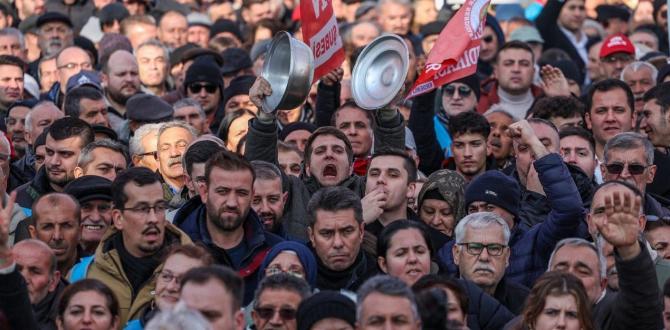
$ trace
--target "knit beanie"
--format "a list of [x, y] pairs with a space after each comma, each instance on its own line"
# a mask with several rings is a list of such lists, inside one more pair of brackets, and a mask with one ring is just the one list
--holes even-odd
[[297, 312], [297, 330], [310, 330], [315, 323], [327, 318], [334, 318], [342, 320], [354, 327], [356, 319], [356, 305], [352, 300], [337, 292], [333, 291], [321, 291], [302, 301]]
[[257, 77], [249, 75], [244, 75], [235, 78], [231, 80], [229, 86], [225, 88], [223, 92], [222, 104], [225, 108], [226, 103], [233, 97], [239, 95], [248, 95], [251, 88]]
[[183, 85], [185, 89], [191, 84], [197, 82], [205, 82], [210, 83], [217, 86], [222, 86], [223, 84], [222, 78], [220, 73], [220, 69], [215, 62], [210, 60], [204, 59], [197, 59], [189, 68], [186, 73]]
[[466, 208], [472, 203], [478, 201], [484, 202], [498, 206], [508, 211], [517, 219], [520, 206], [521, 194], [519, 185], [515, 179], [496, 170], [492, 170], [485, 172], [474, 179], [467, 187], [465, 193], [465, 202]]
[[480, 81], [477, 75], [473, 74], [474, 75], [467, 76], [454, 81], [452, 82], [458, 82], [466, 85], [472, 89], [476, 96], [477, 100], [479, 100], [481, 95], [480, 85]]
[[309, 132], [312, 133], [316, 130], [317, 127], [313, 124], [305, 122], [295, 122], [289, 124], [282, 129], [278, 136], [279, 140], [284, 141], [289, 134], [295, 131], [304, 130]]

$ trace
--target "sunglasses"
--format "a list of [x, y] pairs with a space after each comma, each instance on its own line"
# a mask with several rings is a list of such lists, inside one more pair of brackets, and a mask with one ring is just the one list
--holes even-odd
[[604, 166], [607, 168], [608, 173], [617, 175], [621, 174], [627, 165], [628, 171], [631, 175], [640, 175], [645, 171], [648, 166], [639, 164], [633, 164], [615, 163], [611, 163]]
[[207, 93], [212, 94], [216, 92], [217, 88], [217, 86], [212, 84], [192, 84], [189, 86], [189, 90], [194, 94], [198, 94], [204, 88]]
[[260, 318], [267, 320], [271, 319], [274, 315], [278, 312], [281, 319], [285, 321], [292, 320], [296, 319], [297, 310], [290, 308], [281, 308], [277, 310], [273, 308], [267, 307], [256, 307], [255, 310], [258, 314]]
[[491, 35], [487, 35], [489, 36], [484, 36], [481, 40], [485, 42], [486, 43], [491, 43], [493, 41], [494, 37]]
[[447, 96], [452, 97], [455, 95], [457, 89], [459, 94], [462, 97], [467, 97], [472, 93], [472, 89], [466, 85], [462, 85], [457, 88], [453, 85], [446, 85], [448, 86], [444, 87], [443, 91]]

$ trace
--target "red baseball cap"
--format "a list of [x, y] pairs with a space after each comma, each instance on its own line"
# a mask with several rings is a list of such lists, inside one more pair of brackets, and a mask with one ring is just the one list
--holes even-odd
[[633, 44], [629, 39], [629, 38], [622, 34], [616, 34], [608, 36], [604, 41], [598, 57], [603, 58], [615, 53], [625, 53], [635, 55], [635, 48]]

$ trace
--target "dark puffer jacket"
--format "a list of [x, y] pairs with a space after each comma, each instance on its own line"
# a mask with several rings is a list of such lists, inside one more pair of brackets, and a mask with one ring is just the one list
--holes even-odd
[[[519, 283], [527, 287], [532, 287], [534, 281], [546, 271], [550, 255], [556, 244], [562, 239], [574, 236], [580, 224], [584, 219], [585, 211], [578, 191], [567, 167], [558, 154], [551, 153], [535, 161], [534, 165], [551, 207], [550, 211], [545, 221], [529, 230], [525, 230], [517, 223], [512, 230], [509, 244], [511, 251], [509, 265], [506, 270], [506, 278], [513, 282]], [[447, 267], [447, 272], [451, 274], [458, 274], [458, 267], [453, 263], [452, 248], [455, 242], [452, 240], [443, 247], [438, 253], [440, 259]]]

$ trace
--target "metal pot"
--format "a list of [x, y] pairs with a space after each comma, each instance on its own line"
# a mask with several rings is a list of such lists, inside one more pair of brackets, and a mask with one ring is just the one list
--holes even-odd
[[351, 82], [352, 97], [358, 106], [367, 110], [373, 110], [385, 107], [394, 99], [404, 85], [409, 65], [409, 51], [403, 39], [394, 34], [383, 34], [375, 39], [363, 49], [357, 60], [352, 73]]
[[279, 110], [290, 110], [296, 108], [304, 102], [308, 95], [312, 84], [314, 73], [314, 58], [310, 47], [304, 43], [290, 36], [289, 32], [281, 31], [274, 38], [267, 52], [261, 75], [264, 78], [270, 83], [272, 90], [272, 94], [263, 100], [263, 111], [270, 113]]

